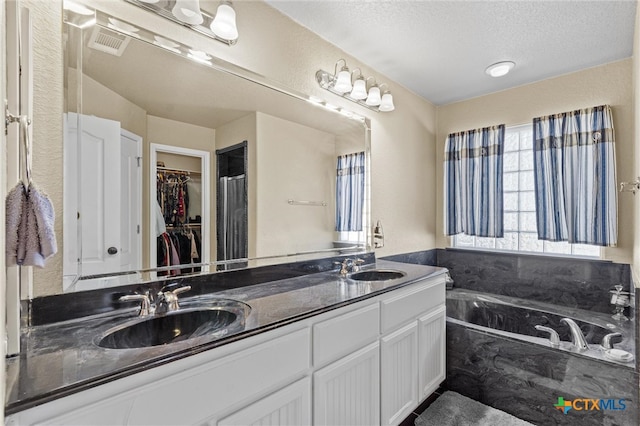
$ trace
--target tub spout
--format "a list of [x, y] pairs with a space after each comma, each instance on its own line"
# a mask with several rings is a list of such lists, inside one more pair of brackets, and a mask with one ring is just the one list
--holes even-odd
[[602, 340], [601, 344], [604, 349], [612, 349], [613, 347], [613, 343], [612, 345], [611, 340], [612, 338], [621, 337], [622, 335], [621, 333], [615, 332], [616, 333], [611, 333], [604, 336]]
[[571, 339], [573, 344], [575, 348], [579, 350], [583, 350], [588, 349], [588, 345], [580, 328], [573, 319], [567, 318], [563, 318], [559, 321], [569, 326], [571, 333]]
[[540, 325], [535, 325], [535, 328], [540, 331], [543, 331], [549, 333], [549, 338], [551, 346], [555, 348], [559, 347], [560, 340], [557, 332], [551, 328]]

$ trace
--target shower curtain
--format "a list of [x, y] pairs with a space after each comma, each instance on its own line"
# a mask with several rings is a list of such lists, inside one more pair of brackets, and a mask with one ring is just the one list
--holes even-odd
[[245, 189], [245, 175], [230, 177], [221, 177], [219, 184], [221, 198], [220, 196], [222, 219], [222, 232], [220, 236], [222, 240], [217, 243], [222, 250], [218, 255], [218, 260], [226, 260], [247, 258], [247, 205]]

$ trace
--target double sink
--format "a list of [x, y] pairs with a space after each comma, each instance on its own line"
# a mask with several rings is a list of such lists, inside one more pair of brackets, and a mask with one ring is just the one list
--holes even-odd
[[[191, 303], [188, 307], [178, 308], [177, 298], [173, 309], [163, 313], [154, 313], [142, 315], [111, 328], [95, 339], [94, 343], [100, 347], [110, 349], [127, 349], [144, 348], [171, 344], [205, 336], [210, 340], [215, 340], [245, 329], [245, 321], [251, 311], [251, 306], [239, 301], [228, 299], [216, 299], [207, 303]], [[347, 275], [345, 279], [356, 281], [385, 281], [405, 277], [405, 273], [397, 270], [374, 269], [355, 272]]]

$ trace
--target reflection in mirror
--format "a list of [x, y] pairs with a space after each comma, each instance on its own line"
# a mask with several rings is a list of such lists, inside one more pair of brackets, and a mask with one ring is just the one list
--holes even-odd
[[[185, 46], [150, 33], [135, 24], [136, 32], [124, 33], [112, 24], [115, 20], [97, 12], [98, 24], [84, 29], [64, 25], [67, 38], [64, 212], [64, 290], [72, 291], [249, 266], [263, 265], [369, 249], [368, 180], [369, 133], [366, 120], [350, 118], [308, 101], [295, 93], [249, 79], [256, 76], [220, 69], [220, 61], [205, 54], [187, 50]], [[363, 165], [355, 167], [354, 191], [342, 195], [337, 178], [353, 172], [338, 171], [338, 157], [358, 158], [364, 153]], [[336, 225], [345, 221], [353, 226]]]

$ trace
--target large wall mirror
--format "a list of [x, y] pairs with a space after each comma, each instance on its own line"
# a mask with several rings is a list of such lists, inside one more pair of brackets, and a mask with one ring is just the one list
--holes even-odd
[[64, 191], [64, 291], [75, 291], [189, 274], [219, 271], [343, 253], [371, 251], [368, 190], [370, 170], [364, 166], [361, 206], [345, 209], [362, 221], [361, 230], [336, 230], [336, 215], [346, 214], [339, 194], [341, 174], [337, 170], [338, 158], [364, 158], [363, 165], [369, 164], [369, 132], [367, 119], [355, 119], [304, 100], [302, 95], [251, 78], [236, 71], [224, 69], [222, 62], [202, 52], [188, 51], [184, 45], [144, 30], [144, 25], [115, 19], [97, 11], [97, 23], [89, 26], [65, 24], [66, 56], [65, 170]]

